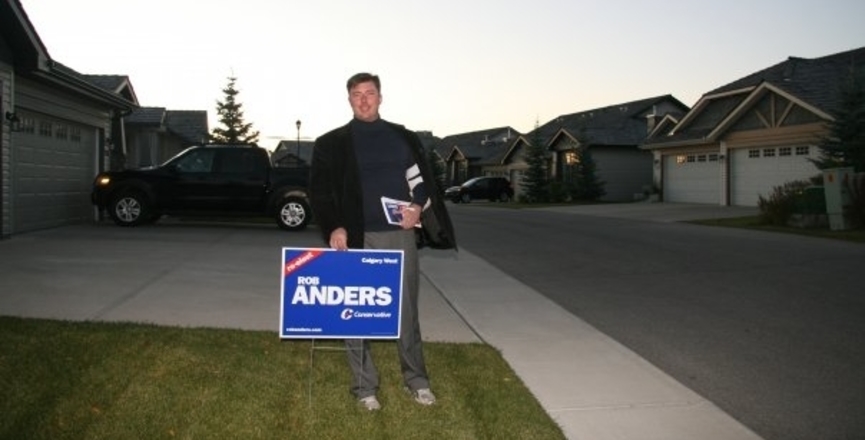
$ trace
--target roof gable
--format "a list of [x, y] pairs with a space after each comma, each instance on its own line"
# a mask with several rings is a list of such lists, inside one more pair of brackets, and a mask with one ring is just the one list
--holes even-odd
[[655, 137], [659, 134], [668, 132], [674, 128], [679, 122], [679, 118], [670, 114], [668, 114], [663, 116], [661, 120], [657, 122], [655, 126], [649, 134], [649, 138]]
[[0, 0], [0, 35], [7, 43], [11, 47], [14, 60], [18, 68], [34, 70], [42, 68], [50, 58], [47, 50], [29, 19], [21, 4], [18, 0]]
[[110, 92], [121, 96], [128, 100], [137, 104], [138, 100], [132, 87], [129, 77], [125, 75], [92, 75], [84, 74], [83, 78], [92, 84], [97, 86]]

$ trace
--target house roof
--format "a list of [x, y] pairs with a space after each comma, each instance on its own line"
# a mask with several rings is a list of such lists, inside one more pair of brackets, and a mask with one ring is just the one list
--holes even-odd
[[208, 136], [209, 131], [207, 119], [207, 112], [202, 110], [167, 110], [161, 107], [141, 107], [133, 110], [125, 119], [126, 123], [133, 126], [163, 128], [191, 144], [199, 143]]
[[140, 125], [154, 125], [158, 126], [163, 124], [165, 119], [166, 109], [162, 107], [140, 107], [135, 109], [125, 118], [125, 122], [129, 124]]
[[19, 0], [0, 0], [0, 34], [10, 47], [16, 74], [75, 93], [90, 100], [101, 103], [115, 109], [128, 110], [138, 105], [130, 87], [128, 94], [119, 94], [91, 83], [87, 78], [70, 68], [52, 59], [29, 19]]
[[199, 143], [208, 138], [209, 133], [209, 129], [207, 117], [207, 112], [203, 110], [167, 110], [165, 117], [165, 125], [168, 130], [190, 143]]
[[767, 93], [776, 93], [787, 98], [823, 119], [829, 119], [839, 103], [841, 86], [852, 72], [865, 73], [865, 47], [811, 59], [791, 57], [782, 62], [753, 73], [705, 93], [689, 113], [671, 130], [655, 132], [644, 148], [668, 147], [696, 142], [712, 141], [719, 136], [747, 109]]
[[678, 117], [687, 112], [688, 107], [679, 100], [668, 94], [559, 116], [542, 125], [528, 134], [525, 138], [532, 140], [539, 137], [548, 147], [557, 136], [567, 135], [586, 144], [595, 146], [604, 145], [638, 145], [644, 141], [647, 136], [647, 116], [655, 114], [658, 106], [662, 104], [675, 109], [655, 116], [661, 119], [666, 113]]
[[281, 140], [273, 151], [271, 156], [274, 163], [277, 163], [287, 159], [296, 160], [299, 153], [299, 159], [304, 163], [311, 164], [315, 141], [305, 140], [300, 140], [298, 145], [298, 140]]
[[836, 107], [839, 101], [839, 91], [841, 82], [848, 78], [854, 69], [861, 73], [865, 66], [865, 47], [811, 59], [790, 56], [787, 60], [746, 76], [709, 92], [705, 95], [714, 95], [737, 90], [756, 87], [762, 83], [767, 82], [826, 112], [831, 113]]
[[428, 150], [432, 149], [435, 150], [435, 148], [441, 140], [441, 138], [435, 137], [431, 131], [415, 131], [418, 136], [424, 149]]
[[500, 127], [446, 136], [439, 141], [435, 148], [438, 154], [443, 158], [447, 158], [454, 154], [460, 154], [473, 164], [481, 165], [490, 164], [501, 164], [513, 144], [520, 136], [519, 132], [509, 126]]

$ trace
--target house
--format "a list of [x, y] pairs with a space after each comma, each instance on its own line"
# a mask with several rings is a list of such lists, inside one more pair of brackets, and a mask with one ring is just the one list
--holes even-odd
[[19, 0], [0, 0], [0, 112], [3, 116], [0, 135], [0, 239], [17, 233], [93, 220], [97, 214], [90, 202], [90, 190], [94, 176], [107, 166], [111, 149], [123, 116], [137, 107], [137, 99], [127, 77], [106, 78], [83, 75], [52, 59], [26, 14]]
[[476, 131], [447, 136], [438, 141], [433, 148], [438, 156], [442, 158], [445, 168], [445, 186], [458, 185], [473, 177], [482, 176], [507, 176], [514, 185], [518, 185], [520, 168], [513, 160], [515, 151], [521, 137], [520, 133], [511, 127], [506, 126]]
[[768, 195], [775, 187], [794, 180], [805, 180], [820, 173], [811, 160], [819, 158], [818, 140], [827, 133], [826, 121], [830, 121], [840, 98], [840, 87], [853, 71], [862, 72], [865, 67], [865, 47], [812, 59], [794, 57], [705, 93], [688, 113], [678, 121], [667, 121], [656, 128], [641, 148], [653, 154], [653, 180], [661, 187], [663, 201], [743, 206], [757, 206], [759, 197]]
[[167, 110], [161, 107], [141, 107], [134, 110], [124, 118], [124, 126], [125, 138], [123, 155], [126, 168], [138, 168], [157, 165], [162, 163], [190, 146], [206, 143], [209, 137], [207, 112], [202, 110]]
[[314, 147], [314, 141], [302, 140], [281, 140], [273, 152], [271, 156], [274, 166], [283, 167], [310, 166]]
[[555, 181], [568, 182], [579, 157], [579, 149], [588, 150], [596, 164], [596, 176], [604, 185], [605, 194], [600, 200], [607, 201], [632, 201], [637, 197], [642, 197], [643, 192], [652, 185], [652, 155], [639, 148], [654, 128], [681, 117], [688, 111], [688, 107], [671, 95], [663, 95], [560, 116], [542, 125], [525, 137], [530, 141], [541, 140], [551, 153], [549, 166], [550, 178]]

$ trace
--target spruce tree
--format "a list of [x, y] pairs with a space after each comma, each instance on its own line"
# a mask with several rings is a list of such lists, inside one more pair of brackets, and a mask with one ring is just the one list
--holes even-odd
[[523, 198], [526, 203], [538, 203], [545, 202], [549, 199], [548, 188], [548, 183], [546, 157], [546, 152], [540, 132], [538, 123], [536, 122], [531, 142], [525, 148], [524, 159], [528, 166], [527, 170], [521, 175], [521, 185], [523, 189]]
[[446, 169], [445, 164], [433, 148], [429, 148], [427, 152], [427, 160], [431, 167], [435, 178], [435, 188], [440, 194], [444, 193], [446, 182]]
[[604, 182], [600, 181], [597, 176], [596, 164], [590, 152], [587, 147], [580, 147], [577, 151], [577, 159], [574, 167], [570, 189], [572, 201], [595, 201], [606, 194], [604, 187]]
[[834, 120], [828, 123], [829, 134], [821, 139], [819, 146], [821, 153], [820, 158], [813, 161], [820, 169], [839, 167], [853, 167], [855, 172], [865, 172], [865, 82], [862, 75], [852, 71], [850, 76], [843, 84], [839, 92], [840, 96], [839, 105], [833, 114]]
[[216, 143], [235, 144], [255, 144], [258, 142], [259, 132], [252, 130], [252, 123], [245, 123], [243, 116], [242, 104], [236, 100], [239, 93], [236, 87], [236, 77], [228, 77], [228, 84], [223, 90], [225, 97], [224, 101], [217, 101], [217, 113], [219, 116], [219, 121], [224, 127], [218, 127], [213, 129], [211, 136], [211, 140]]

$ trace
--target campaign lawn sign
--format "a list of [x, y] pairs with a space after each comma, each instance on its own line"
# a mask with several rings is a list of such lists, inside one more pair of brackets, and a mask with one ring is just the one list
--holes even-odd
[[397, 339], [400, 335], [401, 291], [403, 272], [403, 250], [358, 250], [353, 249], [341, 251], [323, 248], [299, 248], [283, 247], [282, 252], [280, 338], [319, 339]]

